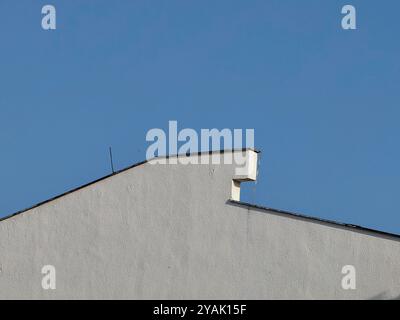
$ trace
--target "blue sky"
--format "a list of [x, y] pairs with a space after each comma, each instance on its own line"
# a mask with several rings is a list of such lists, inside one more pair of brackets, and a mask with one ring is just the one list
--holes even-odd
[[[152, 128], [167, 129], [169, 120], [177, 120], [179, 128], [255, 128], [255, 146], [262, 151], [259, 181], [244, 187], [242, 200], [267, 206], [365, 226], [400, 234], [398, 203], [400, 196], [400, 151], [398, 146], [400, 110], [400, 60], [399, 21], [400, 1], [275, 0], [163, 1], [89, 1], [22, 1], [1, 0], [0, 5], [0, 122], [0, 217], [12, 213], [109, 173], [108, 147], [113, 146], [115, 168], [119, 169], [145, 159], [147, 131]], [[57, 8], [57, 31], [44, 31], [41, 27], [41, 7], [51, 3]], [[357, 8], [357, 31], [341, 29], [341, 7], [350, 3]]]

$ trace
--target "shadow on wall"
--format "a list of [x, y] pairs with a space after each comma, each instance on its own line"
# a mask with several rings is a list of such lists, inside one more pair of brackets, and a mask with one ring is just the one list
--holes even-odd
[[370, 298], [369, 300], [400, 300], [400, 295], [398, 295], [398, 296], [391, 299], [388, 299], [387, 296], [386, 292], [383, 292], [379, 294]]

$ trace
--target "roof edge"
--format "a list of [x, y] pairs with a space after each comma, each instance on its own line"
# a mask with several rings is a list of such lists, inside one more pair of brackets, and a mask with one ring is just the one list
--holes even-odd
[[157, 157], [153, 157], [149, 159], [138, 162], [116, 171], [110, 174], [106, 175], [82, 185], [71, 189], [67, 191], [55, 196], [45, 200], [23, 209], [13, 213], [5, 215], [5, 216], [0, 218], [0, 222], [11, 218], [28, 211], [36, 208], [53, 201], [84, 188], [101, 181], [121, 173], [133, 168], [144, 164], [156, 159], [166, 159], [178, 157], [185, 157], [197, 155], [200, 156], [206, 154], [224, 153], [242, 151], [253, 151], [257, 153], [261, 153], [262, 152], [254, 148], [234, 148], [230, 149], [225, 149], [210, 151], [203, 151], [191, 153], [170, 155], [166, 155]]
[[232, 200], [228, 200], [227, 203], [229, 204], [256, 210], [275, 214], [285, 216], [291, 218], [299, 219], [332, 226], [356, 232], [371, 235], [371, 233], [377, 236], [382, 236], [391, 240], [400, 241], [400, 234], [397, 234], [374, 229], [369, 228], [357, 225], [334, 221], [335, 220], [324, 219], [298, 213], [291, 212], [284, 210], [276, 209], [262, 206], [240, 201]]

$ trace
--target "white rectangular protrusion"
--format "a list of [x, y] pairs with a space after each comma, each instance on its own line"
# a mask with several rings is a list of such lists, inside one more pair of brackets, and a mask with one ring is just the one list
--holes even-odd
[[235, 165], [235, 171], [234, 176], [232, 180], [231, 193], [231, 200], [240, 201], [240, 185], [242, 181], [255, 181], [257, 178], [257, 166], [258, 156], [256, 151], [250, 150], [246, 150], [244, 151], [238, 151], [234, 152], [233, 160]]
[[240, 181], [234, 180], [232, 180], [231, 195], [231, 200], [240, 201]]
[[243, 181], [255, 181], [257, 178], [257, 165], [258, 157], [257, 152], [251, 150], [247, 150], [242, 152], [234, 152], [234, 162], [236, 166], [235, 169], [235, 174], [233, 178], [234, 180]]

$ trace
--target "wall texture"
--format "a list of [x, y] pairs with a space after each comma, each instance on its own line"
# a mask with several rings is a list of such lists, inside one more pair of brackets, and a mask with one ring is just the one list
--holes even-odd
[[[398, 238], [293, 216], [272, 210], [258, 209], [230, 201], [235, 165], [168, 165], [144, 163], [0, 222], [0, 298], [42, 299], [249, 299], [357, 299], [396, 298], [400, 296], [400, 243]], [[345, 290], [341, 288], [342, 266], [351, 264], [356, 268], [356, 290]], [[56, 269], [56, 290], [44, 290], [41, 284], [43, 276], [41, 270], [44, 265], [53, 265]]]

